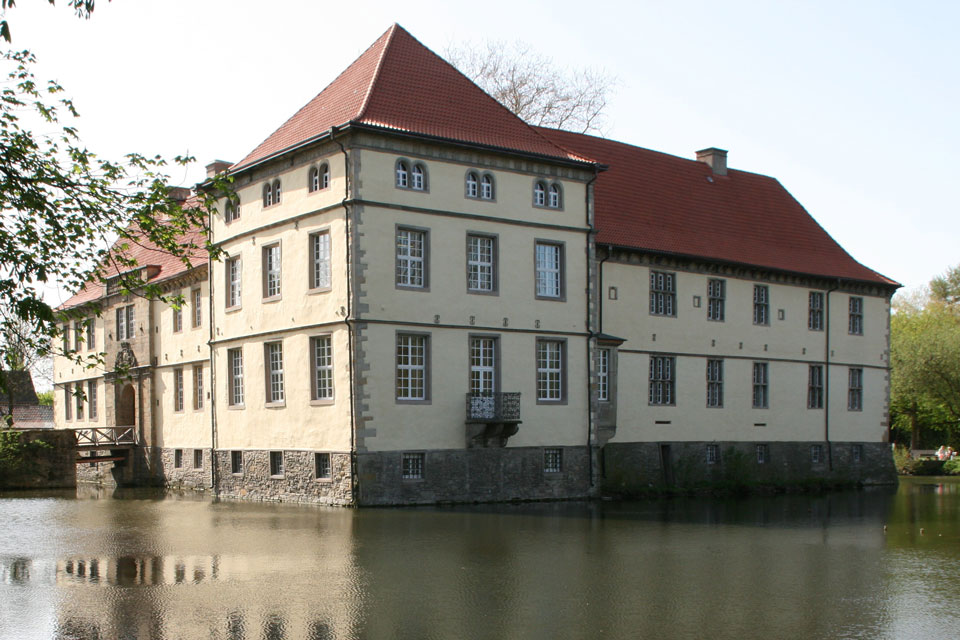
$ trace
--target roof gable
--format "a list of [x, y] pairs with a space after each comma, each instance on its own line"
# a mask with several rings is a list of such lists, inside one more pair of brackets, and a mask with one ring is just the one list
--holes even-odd
[[607, 165], [608, 169], [599, 175], [594, 188], [597, 243], [756, 266], [816, 276], [850, 279], [894, 286], [899, 284], [858, 263], [827, 233], [776, 179], [758, 174], [729, 169], [726, 175], [715, 175], [707, 164], [588, 135], [551, 129], [537, 128], [555, 142]]
[[504, 107], [451, 65], [418, 41], [398, 24], [394, 24], [329, 85], [242, 160], [231, 168], [237, 170], [279, 154], [323, 135], [332, 128], [354, 123], [531, 154], [577, 161], [583, 160], [547, 138]]

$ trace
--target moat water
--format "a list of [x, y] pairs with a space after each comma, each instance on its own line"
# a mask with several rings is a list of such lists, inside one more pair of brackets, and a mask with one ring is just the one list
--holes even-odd
[[641, 502], [553, 503], [460, 507], [362, 510], [210, 501], [207, 497], [83, 489], [67, 493], [0, 495], [0, 639], [221, 639], [742, 638], [960, 638], [960, 482], [955, 479], [904, 479], [898, 488], [814, 496], [792, 495], [730, 499], [689, 498]]

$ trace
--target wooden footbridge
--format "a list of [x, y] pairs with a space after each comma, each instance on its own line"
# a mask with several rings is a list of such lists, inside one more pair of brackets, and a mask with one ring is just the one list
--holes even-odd
[[[119, 451], [131, 449], [137, 445], [136, 428], [132, 426], [118, 426], [114, 427], [95, 427], [74, 429], [76, 444], [76, 449], [79, 454], [76, 460], [77, 464], [97, 462], [106, 462], [126, 460], [128, 455], [119, 455]], [[96, 455], [92, 452], [109, 451], [109, 455]], [[88, 456], [83, 456], [83, 452], [91, 452]]]

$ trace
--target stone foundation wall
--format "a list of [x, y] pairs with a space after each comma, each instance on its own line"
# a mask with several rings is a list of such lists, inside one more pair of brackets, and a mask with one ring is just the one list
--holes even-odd
[[562, 470], [558, 472], [544, 472], [544, 447], [503, 448], [424, 451], [423, 479], [403, 479], [402, 474], [402, 451], [358, 453], [359, 492], [358, 501], [359, 506], [419, 504], [446, 502], [484, 502], [583, 498], [590, 495], [587, 447], [562, 447]]
[[[669, 488], [694, 489], [699, 488], [800, 487], [821, 484], [867, 485], [896, 484], [897, 478], [889, 443], [861, 443], [767, 442], [764, 463], [758, 463], [757, 442], [663, 442], [658, 443], [610, 443], [605, 446], [601, 455], [602, 488], [606, 494], [629, 495]], [[707, 445], [716, 445], [718, 456], [713, 464], [707, 463]], [[820, 444], [823, 449], [820, 462], [813, 462], [811, 446]], [[854, 460], [856, 447], [860, 452], [860, 462]]]
[[[158, 473], [150, 474], [158, 477], [163, 486], [176, 488], [199, 489], [208, 489], [211, 485], [210, 449], [202, 449], [182, 448], [178, 450], [182, 452], [181, 465], [177, 468], [175, 458], [177, 449], [171, 448], [156, 449], [159, 456], [158, 462], [159, 466]], [[200, 467], [194, 467], [194, 457], [195, 451], [202, 451], [203, 460]]]
[[284, 451], [284, 472], [282, 476], [270, 476], [270, 452], [265, 450], [243, 451], [243, 471], [238, 474], [232, 473], [231, 451], [218, 450], [214, 453], [216, 458], [219, 497], [251, 500], [304, 502], [331, 505], [354, 505], [351, 477], [350, 453], [330, 453], [330, 478], [315, 478], [315, 451]]

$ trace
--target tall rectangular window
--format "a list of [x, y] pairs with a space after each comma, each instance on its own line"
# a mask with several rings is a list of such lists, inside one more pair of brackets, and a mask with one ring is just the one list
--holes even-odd
[[315, 479], [331, 479], [331, 458], [329, 453], [315, 453]]
[[194, 449], [194, 458], [193, 467], [196, 469], [203, 469], [203, 449]]
[[193, 387], [194, 391], [193, 400], [193, 407], [196, 411], [202, 409], [204, 405], [203, 372], [203, 365], [195, 365], [193, 368]]
[[598, 389], [598, 400], [602, 402], [608, 402], [610, 399], [610, 358], [611, 350], [608, 348], [600, 348], [598, 351], [598, 367], [597, 371]]
[[558, 473], [562, 472], [563, 465], [562, 462], [562, 449], [558, 448], [544, 448], [544, 460], [543, 467], [545, 473]]
[[231, 473], [234, 474], [238, 474], [238, 475], [243, 473], [243, 451], [230, 451], [231, 461]]
[[83, 323], [80, 321], [74, 321], [73, 326], [73, 351], [80, 351], [83, 340]]
[[670, 316], [676, 316], [676, 275], [672, 273], [657, 271], [650, 271], [650, 284], [649, 313], [653, 315]]
[[226, 277], [226, 284], [227, 294], [226, 299], [228, 308], [237, 307], [241, 305], [241, 260], [238, 256], [234, 258], [228, 258], [225, 263]]
[[848, 375], [848, 410], [853, 411], [861, 411], [863, 407], [863, 368], [849, 368]]
[[283, 403], [285, 398], [283, 359], [283, 351], [282, 342], [265, 343], [265, 358], [267, 373], [266, 384], [267, 382], [266, 397], [268, 403]]
[[859, 297], [851, 296], [849, 300], [849, 319], [848, 332], [852, 335], [863, 335], [863, 298]]
[[309, 285], [311, 289], [329, 289], [332, 285], [331, 262], [331, 245], [329, 232], [312, 233], [309, 238], [310, 248], [310, 280]]
[[708, 359], [706, 365], [706, 407], [718, 408], [723, 406], [723, 360], [717, 359]]
[[824, 294], [821, 292], [809, 292], [809, 299], [808, 322], [808, 329], [815, 331], [822, 331], [824, 327]]
[[181, 468], [183, 465], [183, 459], [182, 461], [183, 453], [183, 449], [174, 449], [174, 468]]
[[184, 405], [184, 386], [183, 371], [180, 367], [174, 370], [174, 382], [173, 389], [174, 411], [178, 412], [183, 411]]
[[558, 244], [538, 242], [535, 245], [536, 297], [560, 299], [563, 295], [563, 265], [562, 246]]
[[769, 310], [769, 290], [767, 285], [754, 285], [753, 302], [753, 323], [756, 325], [769, 325], [770, 321]]
[[765, 464], [769, 458], [768, 445], [766, 444], [756, 444], [756, 454], [757, 464]]
[[402, 287], [425, 288], [427, 284], [426, 261], [426, 231], [398, 228], [396, 234], [396, 285]]
[[270, 451], [269, 455], [270, 469], [270, 475], [276, 477], [283, 476], [285, 472], [284, 463], [284, 455], [283, 451]]
[[555, 340], [537, 340], [536, 349], [537, 383], [537, 402], [558, 402], [563, 400], [563, 342]]
[[244, 405], [243, 353], [241, 348], [234, 348], [227, 351], [228, 361], [228, 404], [232, 406]]
[[96, 350], [96, 345], [95, 318], [90, 318], [86, 320], [86, 345], [88, 350]]
[[263, 296], [265, 299], [274, 298], [280, 295], [281, 291], [281, 250], [279, 242], [263, 247]]
[[469, 235], [467, 246], [467, 272], [468, 290], [474, 292], [493, 292], [496, 287], [496, 276], [495, 269], [496, 263], [495, 238], [490, 236]]
[[[70, 350], [70, 346], [69, 337], [70, 327], [69, 323], [64, 323], [61, 328], [62, 332], [62, 353], [67, 354]], [[118, 319], [119, 317], [119, 311], [118, 313]]]
[[310, 342], [313, 367], [312, 386], [312, 400], [332, 400], [334, 396], [332, 349], [332, 339], [330, 335], [312, 337]]
[[719, 459], [719, 445], [715, 444], [706, 444], [706, 463], [709, 465], [714, 465], [718, 463]]
[[473, 395], [488, 395], [496, 392], [496, 338], [490, 337], [471, 337], [470, 342], [470, 390]]
[[768, 363], [756, 362], [753, 365], [753, 395], [752, 404], [753, 408], [768, 408], [769, 397], [768, 394]]
[[427, 337], [422, 335], [397, 334], [396, 363], [396, 400], [419, 401], [427, 399]]
[[98, 400], [97, 396], [98, 388], [97, 380], [90, 380], [87, 384], [87, 396], [89, 408], [89, 418], [92, 420], [97, 419], [98, 415]]
[[425, 453], [421, 452], [416, 452], [412, 453], [402, 453], [402, 479], [422, 479], [424, 476], [424, 471]]
[[183, 323], [183, 319], [182, 306], [175, 306], [171, 308], [173, 312], [172, 323], [173, 324], [172, 329], [174, 333], [182, 332]]
[[200, 288], [192, 289], [192, 326], [195, 328], [202, 326], [202, 293]]
[[72, 420], [72, 414], [73, 398], [71, 392], [71, 385], [68, 383], [63, 386], [64, 410], [65, 420]]
[[811, 446], [811, 462], [814, 464], [818, 464], [822, 463], [823, 459], [823, 445], [815, 444]]
[[652, 405], [675, 405], [675, 358], [666, 356], [650, 356], [649, 383], [648, 402]]
[[117, 340], [120, 341], [131, 339], [135, 337], [134, 308], [133, 304], [127, 306], [116, 308]]
[[807, 405], [809, 409], [823, 409], [823, 365], [810, 365], [808, 377], [808, 401]]
[[719, 279], [708, 279], [708, 299], [707, 312], [708, 320], [717, 321], [724, 321], [725, 317], [725, 280]]
[[84, 395], [82, 392], [82, 383], [77, 382], [75, 386], [76, 388], [76, 393], [74, 397], [76, 405], [76, 416], [77, 420], [83, 420], [84, 416]]

